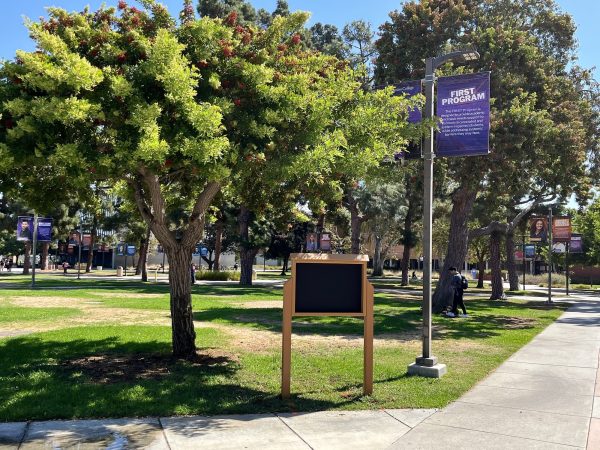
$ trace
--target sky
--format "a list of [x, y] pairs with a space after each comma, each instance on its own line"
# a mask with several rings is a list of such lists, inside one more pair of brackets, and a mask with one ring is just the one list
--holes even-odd
[[[23, 18], [28, 17], [34, 20], [45, 14], [44, 6], [59, 6], [68, 10], [80, 10], [88, 4], [94, 10], [103, 3], [110, 5], [116, 4], [118, 0], [0, 0], [2, 11], [0, 18], [0, 59], [12, 59], [17, 49], [33, 50], [33, 46], [23, 23]], [[374, 30], [387, 19], [390, 11], [401, 8], [402, 0], [288, 0], [291, 10], [303, 10], [312, 12], [311, 23], [318, 22], [336, 24], [340, 29], [345, 24], [354, 20], [362, 19], [372, 23]], [[600, 22], [600, 0], [558, 0], [557, 2], [561, 8], [573, 16], [578, 27], [577, 36], [579, 43], [579, 55], [580, 65], [587, 68], [599, 66], [595, 71], [595, 78], [600, 81], [600, 47], [597, 36], [597, 27]], [[277, 0], [252, 0], [251, 3], [257, 8], [264, 8], [270, 11], [274, 9]], [[182, 0], [161, 0], [175, 16], [181, 9]], [[128, 2], [135, 5], [134, 0]]]

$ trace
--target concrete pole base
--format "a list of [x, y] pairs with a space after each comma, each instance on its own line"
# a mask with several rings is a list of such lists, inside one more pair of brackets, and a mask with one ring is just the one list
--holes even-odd
[[447, 368], [445, 364], [436, 364], [432, 366], [428, 366], [420, 365], [416, 363], [409, 364], [407, 374], [412, 375], [430, 378], [440, 378], [447, 373]]

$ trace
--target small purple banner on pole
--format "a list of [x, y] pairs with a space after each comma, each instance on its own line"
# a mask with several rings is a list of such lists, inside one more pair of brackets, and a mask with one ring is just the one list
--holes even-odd
[[53, 218], [38, 218], [37, 237], [37, 242], [52, 242], [52, 230]]
[[[394, 92], [395, 95], [406, 95], [407, 98], [410, 98], [421, 93], [421, 80], [411, 80], [399, 83], [394, 86], [395, 89]], [[421, 122], [422, 118], [421, 112], [419, 108], [414, 108], [409, 110], [408, 121], [410, 123], [417, 123]]]
[[[421, 80], [412, 80], [399, 83], [394, 86], [394, 95], [406, 95], [407, 98], [410, 98], [421, 93]], [[403, 159], [417, 159], [421, 158], [421, 147], [420, 142], [410, 142], [404, 152], [397, 153], [395, 156], [395, 160]], [[422, 114], [420, 109], [415, 107], [408, 111], [408, 122], [414, 124], [420, 123], [422, 119]]]
[[32, 240], [33, 228], [33, 218], [29, 216], [19, 216], [17, 222], [17, 241], [28, 241]]
[[490, 107], [490, 72], [445, 77], [438, 78], [437, 95], [437, 115], [441, 120], [440, 129], [437, 134], [436, 147], [436, 155], [441, 157], [485, 155], [489, 153]]
[[569, 245], [569, 249], [570, 253], [583, 253], [583, 246], [582, 235], [573, 233], [571, 236]]

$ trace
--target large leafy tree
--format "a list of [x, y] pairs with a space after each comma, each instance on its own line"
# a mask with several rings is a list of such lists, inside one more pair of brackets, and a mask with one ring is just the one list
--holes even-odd
[[445, 52], [453, 46], [475, 45], [482, 56], [472, 69], [460, 69], [449, 66], [441, 68], [440, 73], [492, 70], [491, 154], [487, 156], [453, 159], [446, 162], [449, 177], [456, 181], [452, 195], [453, 204], [445, 262], [434, 298], [435, 307], [440, 310], [448, 300], [448, 266], [462, 266], [467, 253], [468, 220], [479, 194], [489, 191], [508, 193], [509, 201], [519, 202], [527, 195], [532, 201], [546, 195], [565, 197], [574, 191], [584, 196], [589, 184], [589, 174], [585, 165], [587, 150], [598, 151], [593, 129], [589, 125], [589, 108], [577, 90], [587, 76], [583, 71], [570, 72], [568, 63], [574, 59], [574, 25], [570, 16], [561, 12], [552, 0], [522, 3], [514, 0], [469, 0], [460, 1], [432, 0], [406, 3], [402, 10], [391, 13], [390, 21], [382, 26], [382, 36], [377, 45], [381, 55], [375, 72], [383, 80], [394, 81], [409, 74], [411, 78], [423, 76], [422, 58]]
[[[4, 64], [0, 73], [1, 122], [0, 131], [0, 166], [4, 169], [26, 166], [42, 174], [60, 167], [69, 173], [86, 175], [88, 182], [116, 183], [124, 181], [142, 216], [166, 252], [170, 263], [170, 277], [173, 354], [181, 358], [196, 352], [189, 277], [191, 252], [203, 233], [205, 212], [228, 177], [250, 178], [251, 167], [277, 157], [281, 171], [300, 164], [305, 154], [314, 155], [314, 143], [322, 137], [316, 131], [306, 134], [307, 127], [324, 119], [322, 113], [336, 93], [343, 70], [333, 59], [312, 53], [299, 56], [295, 36], [308, 16], [303, 13], [291, 14], [288, 18], [276, 17], [270, 27], [265, 30], [237, 23], [233, 18], [196, 20], [188, 13], [179, 27], [162, 5], [146, 0], [141, 10], [119, 1], [119, 7], [72, 13], [56, 8], [49, 9], [49, 19], [29, 24], [30, 34], [39, 47], [35, 52], [18, 51], [16, 60]], [[330, 147], [318, 146], [320, 156], [327, 157]], [[269, 146], [275, 135], [283, 145]], [[183, 218], [174, 223], [170, 218], [175, 216]]]

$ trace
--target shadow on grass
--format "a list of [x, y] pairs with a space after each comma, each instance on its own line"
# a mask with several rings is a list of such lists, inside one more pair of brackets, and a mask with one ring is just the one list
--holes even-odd
[[[36, 289], [29, 289], [30, 279], [14, 283], [0, 284], [0, 290], [30, 290], [32, 291], [56, 288], [60, 287], [66, 291], [75, 290], [100, 290], [105, 291], [124, 290], [135, 293], [161, 293], [168, 294], [170, 291], [168, 284], [157, 284], [138, 282], [99, 280], [65, 280], [60, 283], [60, 280], [40, 281], [36, 283]], [[192, 286], [191, 293], [194, 294], [216, 296], [242, 296], [246, 294], [263, 294], [267, 295], [275, 293], [281, 293], [282, 289], [281, 286], [266, 287], [258, 286], [252, 286], [248, 287], [236, 285], [197, 285]]]
[[[519, 317], [516, 312], [531, 308], [539, 309], [544, 307], [537, 302], [509, 303], [498, 304], [486, 301], [466, 302], [470, 312], [476, 312], [468, 319], [453, 319], [437, 316], [432, 319], [436, 330], [434, 338], [471, 339], [483, 339], [501, 335], [507, 329], [521, 330], [534, 328], [537, 323], [537, 318]], [[413, 340], [420, 332], [422, 321], [419, 301], [378, 298], [374, 315], [374, 326], [375, 336], [396, 335], [401, 339]], [[194, 319], [198, 321], [224, 323], [228, 325], [240, 325], [273, 332], [280, 332], [282, 325], [282, 308], [252, 308], [218, 307], [194, 312]], [[329, 336], [334, 335], [344, 335], [359, 336], [363, 334], [363, 320], [358, 318], [335, 317], [297, 317], [293, 319], [293, 331], [297, 334]], [[504, 315], [499, 309], [514, 313]]]
[[[159, 341], [136, 342], [121, 341], [117, 336], [98, 339], [75, 339], [63, 341], [30, 336], [0, 342], [0, 421], [7, 421], [104, 417], [159, 416], [185, 414], [215, 414], [249, 412], [288, 411], [295, 406], [282, 401], [276, 394], [265, 389], [242, 385], [236, 374], [242, 368], [234, 355], [210, 358], [210, 364], [170, 359], [170, 345]], [[99, 371], [110, 377], [100, 379], [81, 366], [80, 361], [97, 362], [94, 358], [100, 358], [104, 363], [126, 359], [161, 360], [165, 363], [159, 373], [141, 377], [117, 376], [108, 369]], [[303, 401], [303, 406], [314, 410], [331, 408], [335, 403], [319, 400]], [[211, 350], [203, 349], [200, 353]]]

